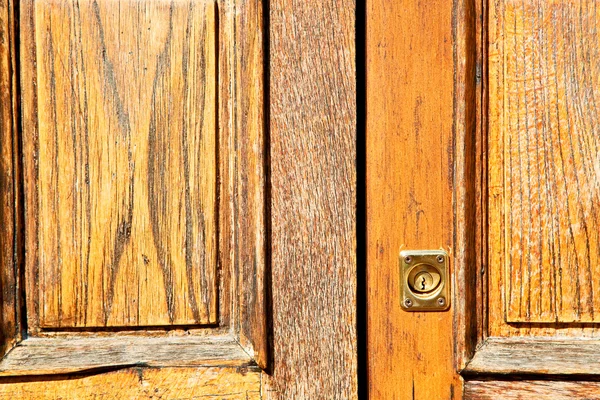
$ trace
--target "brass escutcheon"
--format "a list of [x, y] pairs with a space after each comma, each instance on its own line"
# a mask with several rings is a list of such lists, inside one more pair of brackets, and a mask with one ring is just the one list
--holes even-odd
[[441, 250], [405, 250], [400, 253], [401, 284], [402, 292], [401, 305], [404, 310], [413, 312], [418, 311], [444, 311], [449, 309], [450, 305], [450, 288], [447, 279], [449, 277], [448, 266], [449, 257], [445, 251]]

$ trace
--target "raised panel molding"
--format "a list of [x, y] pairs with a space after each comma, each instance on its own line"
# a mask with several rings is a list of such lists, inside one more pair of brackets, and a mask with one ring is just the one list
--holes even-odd
[[[17, 14], [11, 1], [2, 10], [4, 21], [0, 24], [5, 41], [0, 48], [0, 88], [11, 107], [2, 106], [2, 141], [3, 177], [3, 212], [13, 215], [0, 234], [2, 249], [2, 341], [6, 355], [0, 363], [0, 375], [56, 374], [58, 358], [63, 372], [85, 370], [80, 357], [87, 355], [97, 369], [111, 366], [111, 353], [137, 366], [268, 366], [265, 191], [264, 68], [262, 3], [242, 0], [165, 2], [141, 1], [122, 2], [121, 7], [109, 7], [102, 1], [64, 2], [30, 0], [19, 2]], [[159, 342], [160, 353], [128, 352], [121, 344], [126, 337], [133, 347], [144, 347], [145, 336]], [[186, 357], [177, 357], [177, 351], [188, 346]], [[35, 365], [35, 371], [26, 371], [17, 365]]]
[[[597, 41], [591, 28], [598, 24], [598, 11], [586, 1], [560, 2], [532, 1], [475, 1], [475, 10], [459, 32], [464, 38], [458, 58], [465, 61], [458, 75], [463, 77], [456, 123], [460, 128], [455, 148], [462, 162], [456, 165], [456, 224], [459, 228], [456, 248], [457, 286], [460, 302], [455, 315], [456, 329], [461, 335], [457, 347], [456, 368], [465, 379], [465, 398], [485, 398], [499, 388], [505, 388], [517, 398], [524, 393], [540, 393], [550, 397], [559, 384], [536, 382], [530, 390], [525, 381], [511, 382], [515, 377], [550, 380], [597, 379], [598, 332], [595, 294], [598, 245], [595, 210], [599, 203], [592, 163], [596, 157], [595, 128], [589, 121], [597, 118], [595, 106], [585, 99], [593, 98], [595, 88], [588, 73], [596, 69]], [[564, 393], [578, 393], [579, 387], [564, 384]]]

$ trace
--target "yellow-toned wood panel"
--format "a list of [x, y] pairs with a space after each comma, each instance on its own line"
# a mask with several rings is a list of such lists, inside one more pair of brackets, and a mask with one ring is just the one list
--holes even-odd
[[79, 400], [92, 399], [114, 400], [153, 399], [177, 399], [181, 400], [202, 399], [218, 399], [237, 400], [260, 399], [261, 372], [244, 368], [131, 368], [113, 372], [88, 376], [71, 376], [45, 380], [5, 380], [0, 382], [0, 399], [34, 399], [38, 400], [49, 399]]
[[[40, 327], [134, 326], [210, 323], [216, 321], [216, 142], [216, 42], [215, 3], [208, 1], [84, 1], [36, 1], [33, 6], [37, 88], [37, 147], [34, 154], [25, 153], [25, 164], [33, 163], [37, 174], [37, 193], [26, 193], [28, 201], [27, 220], [28, 234], [37, 234], [38, 259], [28, 263], [28, 279], [39, 282], [39, 290], [34, 284], [28, 312], [38, 310]], [[33, 64], [24, 63], [23, 68], [36, 68]]]
[[490, 319], [492, 334], [506, 321], [539, 323], [600, 322], [600, 164], [600, 132], [598, 126], [600, 61], [600, 44], [597, 30], [600, 23], [600, 10], [594, 1], [550, 1], [528, 0], [491, 2], [489, 16], [489, 237], [491, 286], [490, 295], [491, 308]]

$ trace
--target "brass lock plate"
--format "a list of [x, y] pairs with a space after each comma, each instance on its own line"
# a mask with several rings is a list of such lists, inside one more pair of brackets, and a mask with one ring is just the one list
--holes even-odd
[[417, 311], [447, 311], [450, 307], [450, 301], [449, 264], [449, 258], [446, 252], [442, 250], [401, 250], [399, 259], [401, 278], [401, 305], [404, 310], [412, 312]]

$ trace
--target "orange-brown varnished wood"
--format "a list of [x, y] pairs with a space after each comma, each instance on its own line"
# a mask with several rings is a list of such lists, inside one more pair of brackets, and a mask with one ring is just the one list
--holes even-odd
[[36, 183], [26, 191], [27, 252], [28, 306], [31, 325], [46, 328], [191, 324], [216, 322], [217, 197], [216, 40], [215, 3], [210, 1], [156, 2], [124, 1], [117, 7], [110, 1], [57, 2], [40, 0], [29, 3], [31, 24], [24, 23], [24, 29], [31, 29], [35, 60], [25, 58], [21, 68], [31, 69], [37, 85], [25, 84], [24, 107], [37, 109], [37, 118], [24, 124], [25, 151], [26, 179]]
[[18, 338], [20, 311], [19, 300], [16, 294], [16, 290], [21, 284], [20, 276], [15, 272], [15, 266], [20, 265], [23, 234], [18, 228], [21, 221], [22, 203], [19, 188], [19, 178], [20, 168], [18, 152], [19, 147], [17, 129], [19, 117], [18, 113], [16, 67], [17, 62], [15, 43], [14, 3], [10, 0], [0, 3], [0, 163], [0, 284], [2, 289], [0, 297], [1, 304], [0, 321], [0, 355], [4, 355], [15, 343]]
[[594, 1], [502, 1], [491, 3], [489, 18], [489, 174], [490, 334], [519, 334], [504, 322], [541, 323], [600, 322], [600, 193], [600, 151], [598, 145], [598, 77], [600, 70], [600, 48], [596, 31], [600, 20], [600, 11]]
[[[453, 259], [454, 231], [453, 187], [455, 158], [453, 144], [455, 76], [453, 25], [453, 10], [463, 17], [461, 8], [451, 2], [433, 1], [425, 2], [368, 0], [367, 5], [367, 42], [366, 47], [367, 79], [367, 161], [367, 250], [368, 356], [369, 396], [374, 399], [448, 399], [461, 397], [462, 382], [454, 366], [454, 305], [449, 312], [407, 312], [402, 310], [398, 258], [401, 249], [445, 249]], [[464, 92], [457, 101], [464, 102]], [[464, 74], [459, 67], [457, 74]]]
[[455, 365], [458, 370], [462, 370], [473, 354], [477, 345], [478, 334], [482, 332], [479, 328], [485, 323], [482, 302], [485, 285], [485, 277], [478, 266], [484, 255], [479, 244], [484, 237], [485, 227], [484, 212], [487, 201], [484, 194], [479, 190], [486, 171], [482, 164], [486, 154], [482, 150], [485, 140], [482, 129], [483, 117], [481, 110], [485, 103], [484, 88], [485, 82], [482, 76], [482, 51], [484, 2], [480, 1], [463, 0], [455, 2], [454, 21], [454, 69], [455, 73], [454, 92], [454, 210], [454, 259], [455, 267], [452, 281], [455, 286]]
[[61, 399], [83, 400], [88, 399], [122, 400], [153, 399], [175, 399], [186, 400], [199, 399], [256, 400], [260, 399], [261, 375], [259, 371], [246, 368], [215, 368], [131, 368], [102, 374], [85, 376], [59, 376], [54, 379], [42, 380], [33, 379], [16, 382], [4, 379], [0, 385], [0, 399], [13, 399], [17, 398], [25, 400]]

